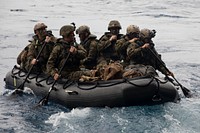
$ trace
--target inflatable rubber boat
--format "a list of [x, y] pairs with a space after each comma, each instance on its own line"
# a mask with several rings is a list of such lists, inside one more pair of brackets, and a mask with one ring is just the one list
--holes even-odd
[[[49, 101], [52, 102], [58, 103], [65, 106], [70, 108], [79, 107], [106, 107], [104, 106], [113, 107], [131, 106], [138, 105], [151, 105], [160, 104], [168, 102], [176, 102], [179, 98], [179, 94], [177, 90], [177, 86], [175, 86], [169, 81], [165, 79], [162, 79], [158, 77], [135, 77], [137, 78], [123, 79], [112, 80], [104, 81], [82, 82], [69, 81], [71, 80], [63, 79], [58, 80], [54, 86], [55, 89], [50, 93], [49, 97]], [[24, 83], [24, 87], [30, 88], [36, 96], [40, 97], [45, 97], [48, 93], [52, 85], [54, 80], [50, 76], [39, 74], [30, 74], [25, 83], [24, 80], [27, 74], [15, 66], [10, 72], [8, 72], [4, 80], [7, 88], [13, 90], [17, 88]]]

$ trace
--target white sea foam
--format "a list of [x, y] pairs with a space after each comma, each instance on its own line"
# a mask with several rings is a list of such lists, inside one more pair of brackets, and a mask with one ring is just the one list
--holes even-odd
[[64, 120], [65, 121], [69, 121], [75, 119], [83, 119], [87, 117], [90, 113], [90, 108], [85, 108], [79, 109], [81, 108], [76, 108], [74, 109], [73, 109], [69, 112], [61, 112], [51, 115], [49, 118], [46, 122], [46, 123], [50, 123], [54, 125], [52, 126], [56, 126], [60, 124], [60, 122]]

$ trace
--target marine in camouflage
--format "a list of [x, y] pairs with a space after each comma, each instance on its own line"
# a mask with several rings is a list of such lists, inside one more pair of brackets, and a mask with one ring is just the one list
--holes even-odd
[[[54, 73], [58, 73], [58, 72], [64, 64], [64, 61], [67, 56], [69, 52], [70, 47], [73, 46], [74, 46], [74, 42], [69, 43], [64, 40], [61, 38], [57, 41], [56, 45], [52, 51], [52, 52], [50, 55], [49, 59], [47, 63], [47, 69], [49, 74], [53, 76], [56, 74]], [[79, 79], [81, 75], [86, 74], [88, 73], [84, 71], [80, 71], [80, 67], [79, 69], [80, 64], [80, 60], [84, 59], [86, 56], [86, 50], [80, 45], [78, 45], [74, 47], [76, 47], [77, 51], [75, 54], [70, 54], [69, 58], [68, 59], [62, 72], [61, 73], [61, 77], [66, 78], [73, 80], [77, 80]]]
[[[144, 35], [142, 31], [145, 31], [146, 34], [146, 28], [145, 30], [141, 30], [140, 34], [142, 35], [142, 37], [140, 36], [140, 40], [139, 40], [134, 43], [132, 43], [128, 46], [127, 51], [128, 58], [130, 59], [130, 63], [131, 65], [138, 64], [149, 65], [153, 67], [154, 69], [158, 70], [164, 74], [167, 74], [167, 72], [166, 70], [161, 63], [157, 60], [155, 56], [152, 55], [148, 49], [151, 49], [161, 60], [161, 55], [157, 53], [157, 52], [154, 46], [155, 45], [151, 39], [156, 35], [153, 36], [152, 34], [148, 34], [148, 37], [145, 33], [145, 39], [143, 35]], [[144, 44], [145, 46], [147, 44], [151, 47], [147, 48], [143, 48]], [[150, 33], [149, 31], [148, 33]], [[163, 63], [164, 65], [164, 62]]]
[[45, 42], [45, 39], [41, 41], [38, 38], [36, 34], [34, 37], [33, 35], [33, 40], [32, 40], [28, 50], [27, 56], [27, 60], [25, 65], [25, 69], [28, 71], [31, 67], [32, 66], [31, 61], [35, 58], [36, 58], [43, 45], [46, 45], [41, 54], [39, 57], [38, 61], [37, 59], [37, 65], [36, 63], [31, 71], [33, 73], [39, 73], [41, 72], [46, 73], [46, 64], [48, 60], [50, 54], [53, 49], [53, 46], [54, 48], [56, 38], [53, 36], [51, 36], [51, 41], [49, 42]]
[[115, 48], [117, 52], [119, 56], [120, 54], [120, 60], [123, 60], [123, 63], [124, 67], [128, 65], [129, 65], [129, 61], [127, 57], [127, 49], [130, 44], [133, 43], [137, 40], [138, 40], [139, 36], [139, 34], [140, 30], [138, 26], [134, 25], [129, 25], [127, 28], [127, 30], [126, 35], [122, 36], [124, 37], [118, 40], [117, 41], [115, 47]]
[[87, 52], [86, 59], [85, 57], [82, 61], [81, 59], [81, 65], [85, 65], [83, 66], [87, 69], [94, 69], [96, 67], [97, 61], [97, 53], [98, 55], [97, 47], [98, 43], [97, 36], [90, 33], [90, 30], [88, 26], [84, 25], [80, 26], [76, 31], [76, 32], [79, 36], [80, 40], [80, 45], [82, 45]]
[[101, 67], [99, 66], [110, 64], [108, 63], [112, 60], [115, 61], [120, 60], [120, 58], [116, 50], [115, 49], [115, 45], [117, 41], [118, 40], [122, 38], [123, 36], [123, 34], [120, 34], [119, 31], [121, 28], [121, 27], [120, 23], [116, 20], [112, 20], [112, 22], [111, 20], [108, 26], [108, 30], [110, 30], [110, 32], [105, 32], [105, 33], [99, 40], [98, 48], [99, 54], [98, 63], [98, 67]]

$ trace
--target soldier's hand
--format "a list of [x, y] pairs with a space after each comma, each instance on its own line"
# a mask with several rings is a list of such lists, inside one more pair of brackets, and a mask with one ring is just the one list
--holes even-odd
[[77, 50], [74, 46], [71, 46], [69, 52], [72, 52], [70, 53], [74, 54], [78, 51]]
[[149, 43], [145, 43], [142, 47], [143, 48], [150, 48], [150, 44]]
[[51, 41], [51, 37], [47, 36], [46, 37], [45, 42], [47, 42], [47, 43]]
[[140, 38], [134, 38], [128, 41], [131, 43], [134, 42]]
[[174, 77], [174, 74], [170, 71], [166, 73], [168, 74], [166, 75]]
[[35, 65], [37, 62], [38, 61], [34, 58], [31, 62], [32, 65]]
[[58, 72], [57, 74], [56, 72], [54, 75], [54, 80], [58, 80], [59, 76]]
[[112, 41], [117, 40], [117, 36], [116, 35], [112, 35], [109, 40]]

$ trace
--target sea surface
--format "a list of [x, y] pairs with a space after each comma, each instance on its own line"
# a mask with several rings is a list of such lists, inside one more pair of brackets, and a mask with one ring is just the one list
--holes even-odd
[[[64, 133], [149, 133], [200, 133], [200, 38], [200, 0], [0, 0], [0, 133]], [[150, 106], [138, 106], [115, 108], [90, 108], [92, 107], [70, 109], [50, 102], [48, 106], [33, 108], [39, 99], [33, 95], [26, 94], [22, 96], [10, 97], [5, 94], [10, 91], [5, 88], [5, 84], [3, 80], [7, 72], [11, 70], [16, 63], [17, 56], [28, 43], [34, 33], [33, 28], [37, 22], [44, 22], [56, 37], [59, 37], [59, 29], [64, 25], [74, 22], [77, 27], [84, 24], [89, 26], [92, 33], [100, 37], [106, 32], [109, 21], [114, 19], [119, 20], [122, 26], [121, 33], [126, 33], [126, 27], [131, 24], [138, 25], [140, 29], [145, 28], [154, 29], [157, 31], [156, 36], [153, 40], [155, 42], [157, 51], [162, 54], [162, 58], [170, 70], [174, 73], [176, 78], [182, 85], [191, 90], [193, 94], [193, 98], [185, 98], [180, 89], [181, 101], [178, 103], [168, 103], [160, 105]], [[76, 41], [80, 42], [78, 36]]]

